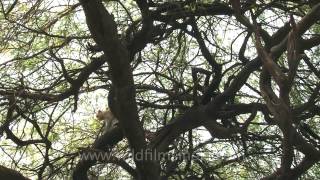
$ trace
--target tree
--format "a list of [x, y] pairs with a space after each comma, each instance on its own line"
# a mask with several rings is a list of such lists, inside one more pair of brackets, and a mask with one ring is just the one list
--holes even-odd
[[[320, 87], [319, 52], [320, 36], [319, 32], [320, 2], [311, 0], [270, 1], [264, 0], [198, 1], [194, 0], [178, 1], [137, 0], [133, 1], [108, 0], [50, 1], [40, 0], [30, 1], [1, 1], [1, 36], [0, 93], [1, 97], [0, 146], [3, 165], [21, 171], [26, 177], [42, 179], [59, 179], [63, 178], [84, 179], [106, 178], [111, 179], [127, 177], [137, 179], [295, 179], [302, 178], [319, 179], [320, 142], [319, 131], [320, 112], [319, 93]], [[93, 117], [96, 112], [108, 106], [120, 124], [104, 134], [100, 132], [102, 124]]]

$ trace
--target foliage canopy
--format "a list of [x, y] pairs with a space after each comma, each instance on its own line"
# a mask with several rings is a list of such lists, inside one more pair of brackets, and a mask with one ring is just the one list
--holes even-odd
[[[17, 173], [4, 167], [15, 169], [30, 178], [45, 179], [60, 179], [64, 178], [83, 179], [107, 178], [164, 179], [293, 179], [301, 178], [319, 179], [320, 141], [320, 100], [319, 95], [320, 85], [319, 52], [320, 36], [320, 3], [316, 0], [291, 0], [287, 1], [273, 0], [201, 0], [171, 1], [145, 0], [78, 0], [33, 0], [1, 0], [0, 19], [0, 113], [0, 152], [1, 156], [0, 177]], [[101, 133], [102, 123], [96, 120], [95, 112], [108, 106], [119, 121], [119, 125], [106, 133]], [[140, 152], [153, 152], [146, 158], [138, 158]]]

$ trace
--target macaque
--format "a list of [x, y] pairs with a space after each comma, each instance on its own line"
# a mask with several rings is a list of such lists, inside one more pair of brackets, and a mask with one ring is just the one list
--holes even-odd
[[147, 130], [145, 130], [145, 137], [148, 142], [150, 142], [154, 137], [155, 139], [156, 133], [148, 130]]
[[104, 121], [103, 134], [104, 134], [108, 131], [114, 127], [118, 124], [118, 120], [116, 118], [110, 110], [110, 108], [109, 110], [108, 108], [104, 111], [99, 110], [96, 115], [97, 119], [103, 121]]

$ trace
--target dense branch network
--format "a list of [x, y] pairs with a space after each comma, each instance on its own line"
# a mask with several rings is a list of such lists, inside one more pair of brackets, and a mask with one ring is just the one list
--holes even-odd
[[[136, 0], [132, 3], [120, 0], [115, 1], [85, 0], [50, 3], [40, 0], [30, 4], [16, 1], [1, 1], [1, 22], [0, 67], [1, 82], [0, 87], [0, 110], [2, 114], [0, 124], [0, 153], [11, 159], [13, 164], [6, 164], [39, 179], [61, 178], [86, 179], [104, 176], [109, 178], [130, 177], [137, 179], [233, 179], [242, 177], [256, 179], [295, 179], [300, 177], [315, 178], [313, 171], [320, 159], [319, 95], [320, 85], [319, 55], [320, 33], [320, 3], [316, 1], [265, 1], [261, 0], [199, 1], [192, 0], [178, 1]], [[120, 125], [105, 133], [99, 134], [99, 123], [94, 118], [95, 111], [106, 108], [99, 104], [108, 105]], [[150, 158], [140, 159], [135, 158], [138, 153], [152, 151]], [[110, 158], [83, 158], [102, 153]], [[234, 164], [238, 165], [234, 172], [230, 169]], [[23, 164], [18, 161], [24, 159]]]

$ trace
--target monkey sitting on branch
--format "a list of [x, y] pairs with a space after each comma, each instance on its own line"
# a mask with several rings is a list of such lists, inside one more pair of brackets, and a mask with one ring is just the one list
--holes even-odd
[[118, 120], [113, 114], [108, 107], [105, 111], [103, 111], [99, 110], [96, 115], [96, 118], [101, 121], [103, 121], [104, 125], [102, 133], [103, 131], [103, 135], [104, 134], [112, 129], [116, 126], [117, 126], [119, 122], [118, 121]]
[[[107, 109], [104, 111], [98, 110], [97, 115], [96, 113], [96, 118], [104, 123], [102, 130], [102, 134], [104, 134], [112, 129], [117, 126], [118, 126], [119, 122], [118, 120], [113, 114], [109, 108], [105, 108]], [[155, 136], [155, 132], [150, 131], [148, 130], [144, 130], [145, 132], [145, 137], [148, 142], [150, 142]]]

